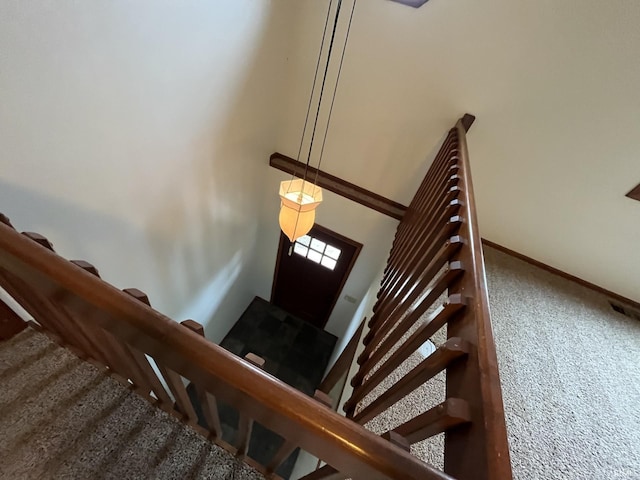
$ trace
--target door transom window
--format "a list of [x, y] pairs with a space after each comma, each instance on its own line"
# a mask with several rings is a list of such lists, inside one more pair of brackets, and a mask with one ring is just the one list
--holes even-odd
[[334, 270], [341, 253], [340, 249], [308, 235], [305, 235], [296, 240], [293, 251], [296, 254], [306, 258], [311, 261], [331, 270]]

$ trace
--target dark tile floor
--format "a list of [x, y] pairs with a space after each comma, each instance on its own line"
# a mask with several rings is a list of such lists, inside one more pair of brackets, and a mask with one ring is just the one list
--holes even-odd
[[[321, 380], [338, 338], [305, 322], [272, 305], [257, 296], [249, 306], [221, 343], [222, 347], [243, 358], [247, 353], [253, 353], [265, 359], [265, 370], [291, 386], [312, 397]], [[257, 423], [254, 426], [248, 455], [262, 464], [267, 464], [283, 442], [281, 437]], [[238, 415], [234, 408], [219, 402], [219, 412], [223, 430], [223, 439], [233, 445], [237, 431]], [[282, 465], [277, 472], [283, 479], [288, 479], [297, 459], [297, 450]], [[201, 413], [196, 406], [202, 425], [204, 422]], [[195, 400], [195, 394], [190, 390], [191, 399]]]

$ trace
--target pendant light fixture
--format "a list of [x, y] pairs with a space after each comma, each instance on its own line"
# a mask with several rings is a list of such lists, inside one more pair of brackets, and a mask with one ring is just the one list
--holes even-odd
[[[295, 172], [290, 180], [281, 182], [279, 193], [281, 200], [281, 207], [279, 217], [280, 228], [292, 243], [298, 238], [308, 233], [315, 223], [315, 209], [322, 201], [322, 189], [317, 185], [317, 181], [336, 95], [355, 7], [357, 0], [353, 1], [350, 17], [332, 99], [321, 149], [315, 178], [312, 183], [308, 178], [308, 172], [327, 77], [342, 4], [342, 0], [338, 0], [336, 10], [331, 37], [328, 48], [326, 63], [320, 89], [304, 172], [301, 179], [294, 179]], [[317, 78], [326, 36], [333, 0], [330, 0], [326, 18], [307, 111], [297, 158], [300, 159], [316, 87]]]

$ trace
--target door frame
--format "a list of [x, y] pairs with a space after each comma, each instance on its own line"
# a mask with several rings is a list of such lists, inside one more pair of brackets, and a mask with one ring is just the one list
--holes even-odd
[[[330, 229], [315, 223], [311, 230], [316, 229], [327, 235], [332, 236], [343, 242], [355, 247], [355, 251], [344, 275], [333, 299], [327, 315], [323, 320], [322, 327], [324, 329], [340, 297], [345, 284], [350, 275], [353, 268], [363, 246], [364, 245], [353, 240]], [[281, 230], [279, 239], [271, 292], [270, 301], [273, 305], [276, 283], [280, 265], [280, 252], [283, 246], [284, 241], [289, 241]]]

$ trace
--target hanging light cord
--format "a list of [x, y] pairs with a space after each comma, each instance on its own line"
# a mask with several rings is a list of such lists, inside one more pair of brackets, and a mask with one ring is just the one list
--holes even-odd
[[[338, 0], [337, 4], [336, 11], [331, 37], [328, 49], [327, 58], [316, 111], [311, 137], [309, 145], [309, 149], [303, 175], [303, 184], [302, 191], [304, 191], [304, 186], [307, 179], [309, 165], [315, 137], [321, 105], [330, 63], [332, 51], [337, 29], [342, 2], [342, 0]], [[294, 227], [294, 233], [297, 229], [300, 214], [298, 213]], [[291, 255], [293, 243], [292, 241], [289, 251], [289, 255]], [[318, 65], [321, 57], [321, 53], [318, 60]], [[331, 10], [331, 2], [328, 9]], [[324, 43], [324, 33], [323, 35], [323, 45]], [[314, 86], [315, 84], [316, 78], [314, 78]], [[305, 122], [305, 131], [306, 129], [306, 120]], [[325, 34], [326, 32], [326, 25], [325, 27]]]
[[[342, 4], [342, 0], [338, 0], [332, 33], [327, 55], [327, 58], [316, 111], [303, 178], [303, 190], [307, 177], [321, 106], [332, 54]], [[327, 126], [323, 138], [318, 166], [315, 177], [314, 185], [317, 185], [318, 176], [322, 160], [332, 114], [342, 69], [357, 0], [354, 0], [351, 11], [344, 44], [343, 47], [337, 76], [327, 121]], [[318, 71], [326, 33], [329, 16], [332, 4], [331, 0], [329, 6], [327, 13], [320, 52], [316, 66], [316, 70], [310, 98], [301, 141], [298, 153], [298, 159], [300, 158], [308, 121], [311, 106], [317, 78]], [[299, 212], [294, 227], [294, 233], [297, 228], [299, 217]], [[289, 256], [292, 254], [293, 242], [292, 242], [289, 249]]]
[[321, 87], [319, 97], [311, 138], [306, 164], [304, 172], [303, 180], [306, 181], [315, 135], [319, 117], [320, 110], [330, 63], [332, 51], [336, 33], [342, 2], [342, 0], [338, 0], [333, 28], [330, 42], [328, 50], [327, 59]]
[[[322, 51], [324, 46], [328, 23], [329, 23], [330, 13], [333, 1], [334, 0], [330, 0], [326, 16], [319, 53], [315, 69], [314, 78], [313, 82], [305, 119], [303, 130], [298, 152], [296, 159], [300, 159], [305, 136], [312, 104], [313, 97], [315, 90], [318, 75], [319, 67], [321, 61]], [[291, 179], [292, 181], [295, 176], [295, 167]]]
[[314, 185], [317, 185], [318, 177], [328, 134], [329, 128], [339, 82], [348, 41], [357, 0], [354, 0], [352, 7], [344, 44], [341, 56], [337, 77], [329, 112], [327, 122], [327, 126], [325, 131], [321, 148], [319, 160], [314, 182]]

